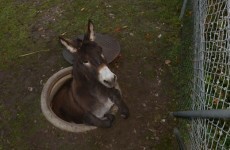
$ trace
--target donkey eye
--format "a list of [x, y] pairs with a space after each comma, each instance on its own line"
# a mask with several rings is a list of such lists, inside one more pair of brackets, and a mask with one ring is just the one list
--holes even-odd
[[90, 67], [91, 65], [89, 61], [88, 60], [84, 60], [83, 63], [85, 66]]
[[84, 65], [85, 64], [90, 62], [87, 60], [83, 60]]

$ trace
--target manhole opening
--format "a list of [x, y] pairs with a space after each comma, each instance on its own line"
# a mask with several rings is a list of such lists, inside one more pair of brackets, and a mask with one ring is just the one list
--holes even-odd
[[71, 81], [72, 77], [72, 67], [68, 67], [59, 71], [50, 77], [44, 86], [41, 96], [41, 106], [42, 112], [48, 121], [52, 124], [58, 128], [66, 131], [75, 132], [85, 132], [91, 130], [98, 128], [97, 127], [84, 124], [79, 124], [67, 121], [63, 118], [58, 117], [58, 115], [56, 115], [52, 109], [52, 103], [53, 99], [57, 92], [59, 92], [60, 88], [64, 86], [66, 84]]
[[[54, 96], [56, 96], [57, 92], [59, 92], [61, 88], [67, 84], [70, 84], [72, 77], [72, 67], [67, 67], [69, 68], [65, 68], [59, 71], [50, 77], [44, 86], [42, 91], [41, 98], [41, 106], [42, 112], [48, 121], [55, 126], [60, 129], [72, 132], [84, 132], [98, 128], [96, 126], [92, 126], [84, 124], [78, 124], [73, 122], [69, 122], [64, 118], [60, 117], [53, 112], [52, 105]], [[114, 105], [111, 109], [111, 113], [115, 115], [118, 109], [117, 106]]]
[[[55, 115], [64, 121], [68, 122], [72, 122], [71, 119], [72, 121], [71, 116], [71, 114], [67, 114], [63, 111], [65, 110], [59, 110], [60, 105], [63, 105], [63, 98], [66, 97], [60, 94], [64, 94], [59, 92], [64, 89], [62, 88], [65, 88], [69, 86], [70, 86], [72, 79], [72, 78], [69, 79], [65, 81], [65, 82], [58, 90], [54, 95], [54, 97], [52, 99], [50, 103], [51, 110], [55, 113]], [[74, 123], [78, 124], [82, 124], [84, 122], [79, 121], [82, 119], [79, 118], [74, 121]], [[61, 96], [61, 98], [59, 97]]]

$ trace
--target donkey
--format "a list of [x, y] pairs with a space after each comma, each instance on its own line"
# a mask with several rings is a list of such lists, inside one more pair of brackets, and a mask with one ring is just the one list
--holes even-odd
[[63, 86], [55, 96], [52, 102], [52, 107], [55, 114], [66, 121], [78, 123], [82, 123], [99, 127], [106, 128], [111, 127], [115, 117], [113, 114], [109, 113], [111, 108], [114, 104], [118, 106], [118, 109], [121, 115], [124, 119], [128, 118], [129, 114], [129, 110], [126, 104], [122, 99], [122, 95], [117, 80], [117, 76], [108, 68], [106, 60], [102, 52], [102, 48], [95, 42], [94, 26], [90, 19], [88, 22], [88, 28], [83, 40], [78, 39], [74, 41], [69, 40], [62, 37], [59, 37], [60, 42], [72, 53], [74, 57], [73, 70], [72, 72], [73, 78]]

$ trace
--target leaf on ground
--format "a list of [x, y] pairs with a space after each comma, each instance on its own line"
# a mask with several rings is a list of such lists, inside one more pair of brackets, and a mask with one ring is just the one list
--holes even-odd
[[126, 26], [121, 27], [124, 29], [128, 28], [128, 26], [124, 25]]
[[161, 38], [162, 36], [162, 34], [160, 34], [159, 33], [158, 38]]
[[122, 28], [121, 30], [121, 27], [116, 27], [114, 30], [114, 32], [121, 32]]
[[148, 41], [152, 40], [153, 36], [151, 34], [147, 33], [145, 36], [145, 39]]
[[213, 104], [216, 105], [219, 103], [219, 99], [218, 98], [214, 98], [213, 100]]
[[171, 60], [165, 60], [165, 64], [169, 66], [170, 66]]
[[130, 36], [134, 36], [134, 33], [130, 32], [132, 33], [129, 33]]

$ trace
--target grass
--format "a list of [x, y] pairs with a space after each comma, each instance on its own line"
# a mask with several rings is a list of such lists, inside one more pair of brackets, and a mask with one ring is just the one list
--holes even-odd
[[[130, 38], [136, 40], [136, 42], [143, 40], [142, 37], [155, 31], [156, 29], [152, 22], [157, 20], [160, 22], [164, 21], [167, 24], [172, 25], [172, 28], [180, 26], [176, 14], [178, 13], [172, 14], [167, 13], [169, 8], [172, 9], [178, 8], [178, 2], [170, 1], [169, 2], [163, 1], [135, 1], [137, 4], [127, 7], [130, 3], [127, 1], [123, 1], [119, 3], [115, 2], [110, 2], [110, 6], [104, 2], [99, 0], [93, 1], [80, 1], [77, 3], [63, 2], [59, 0], [42, 2], [37, 4], [32, 2], [19, 2], [11, 0], [7, 1], [0, 0], [1, 11], [0, 9], [0, 35], [1, 39], [0, 43], [1, 47], [0, 52], [0, 68], [5, 68], [6, 69], [15, 64], [22, 63], [23, 59], [18, 57], [20, 55], [36, 51], [49, 49], [49, 46], [45, 44], [46, 41], [40, 37], [36, 39], [33, 38], [32, 32], [35, 25], [39, 19], [42, 23], [44, 29], [50, 30], [54, 31], [56, 35], [67, 32], [67, 36], [73, 36], [84, 33], [87, 18], [92, 18], [97, 26], [97, 31], [104, 33], [110, 33], [117, 34], [117, 36], [123, 36], [123, 40], [128, 41], [124, 37], [124, 35], [134, 32], [135, 38]], [[61, 17], [57, 14], [54, 13], [56, 19], [55, 23], [51, 22], [45, 22], [42, 18], [46, 11], [58, 6], [63, 12]], [[175, 42], [176, 36], [175, 39], [169, 39], [169, 45]], [[139, 23], [139, 17], [143, 18], [144, 23]], [[171, 31], [170, 35], [174, 34], [178, 31]], [[114, 15], [115, 19], [111, 19], [111, 15]], [[140, 42], [140, 44], [145, 44], [148, 42]], [[148, 43], [149, 47], [154, 43]], [[121, 30], [126, 32], [120, 33]], [[144, 5], [144, 9], [140, 7]], [[148, 8], [148, 12], [144, 10]], [[146, 27], [146, 22], [149, 24]], [[137, 30], [138, 27], [142, 30]], [[157, 4], [159, 7], [155, 7]]]
[[[55, 54], [59, 56], [61, 48], [57, 40], [58, 35], [65, 33], [65, 37], [75, 37], [76, 35], [84, 33], [86, 24], [88, 19], [92, 18], [98, 32], [110, 34], [119, 39], [122, 49], [122, 55], [128, 61], [138, 61], [145, 66], [142, 71], [144, 78], [152, 79], [156, 74], [153, 67], [155, 60], [151, 58], [159, 58], [163, 60], [171, 60], [171, 74], [173, 75], [175, 85], [178, 85], [179, 71], [178, 65], [180, 63], [178, 55], [180, 54], [181, 48], [180, 34], [179, 34], [181, 23], [178, 19], [181, 1], [177, 0], [168, 1], [164, 0], [147, 1], [110, 1], [96, 0], [92, 1], [88, 0], [75, 2], [71, 1], [52, 0], [42, 1], [15, 1], [11, 0], [7, 1], [0, 0], [0, 47], [0, 70], [14, 71], [16, 76], [25, 76], [25, 74], [20, 74], [18, 70], [19, 66], [24, 66], [30, 69], [29, 65], [33, 67], [32, 73], [36, 67], [41, 68], [42, 63], [40, 62], [39, 57], [47, 55], [47, 61]], [[14, 89], [18, 89], [22, 96], [17, 97], [18, 101], [13, 100], [9, 107], [0, 101], [0, 111], [4, 121], [0, 124], [0, 128], [9, 126], [9, 131], [5, 131], [9, 134], [7, 137], [13, 149], [19, 145], [23, 148], [27, 148], [28, 144], [25, 140], [37, 133], [44, 124], [44, 119], [39, 109], [40, 90], [34, 95], [25, 100], [23, 96], [23, 90], [26, 81], [19, 81], [20, 85], [9, 85], [5, 82], [4, 85], [0, 85], [1, 88]], [[3, 93], [0, 97], [5, 103], [15, 93]], [[42, 52], [23, 57], [18, 56], [43, 50], [51, 50], [48, 52]], [[55, 62], [57, 68], [67, 65], [63, 60]], [[161, 143], [166, 145], [171, 142], [168, 137]], [[173, 96], [177, 97], [176, 89], [172, 89]], [[127, 65], [131, 68], [136, 67], [131, 63]], [[37, 123], [34, 123], [34, 118], [38, 118]], [[5, 148], [0, 143], [0, 150]], [[41, 78], [36, 78], [33, 80], [38, 80]], [[163, 37], [158, 38], [159, 34]]]
[[43, 5], [36, 7], [30, 2], [22, 2], [22, 3], [15, 1], [11, 0], [7, 1], [0, 0], [0, 21], [1, 19], [0, 26], [1, 26], [0, 31], [0, 35], [1, 39], [0, 43], [1, 47], [0, 52], [0, 60], [1, 60], [0, 64], [0, 68], [4, 68], [6, 69], [13, 65], [14, 65], [21, 62], [21, 59], [18, 59], [20, 54], [21, 55], [30, 52], [40, 50], [42, 46], [37, 47], [37, 45], [34, 45], [34, 42], [31, 37], [31, 33], [32, 27], [39, 15], [37, 10], [41, 11], [49, 7], [47, 3]]

